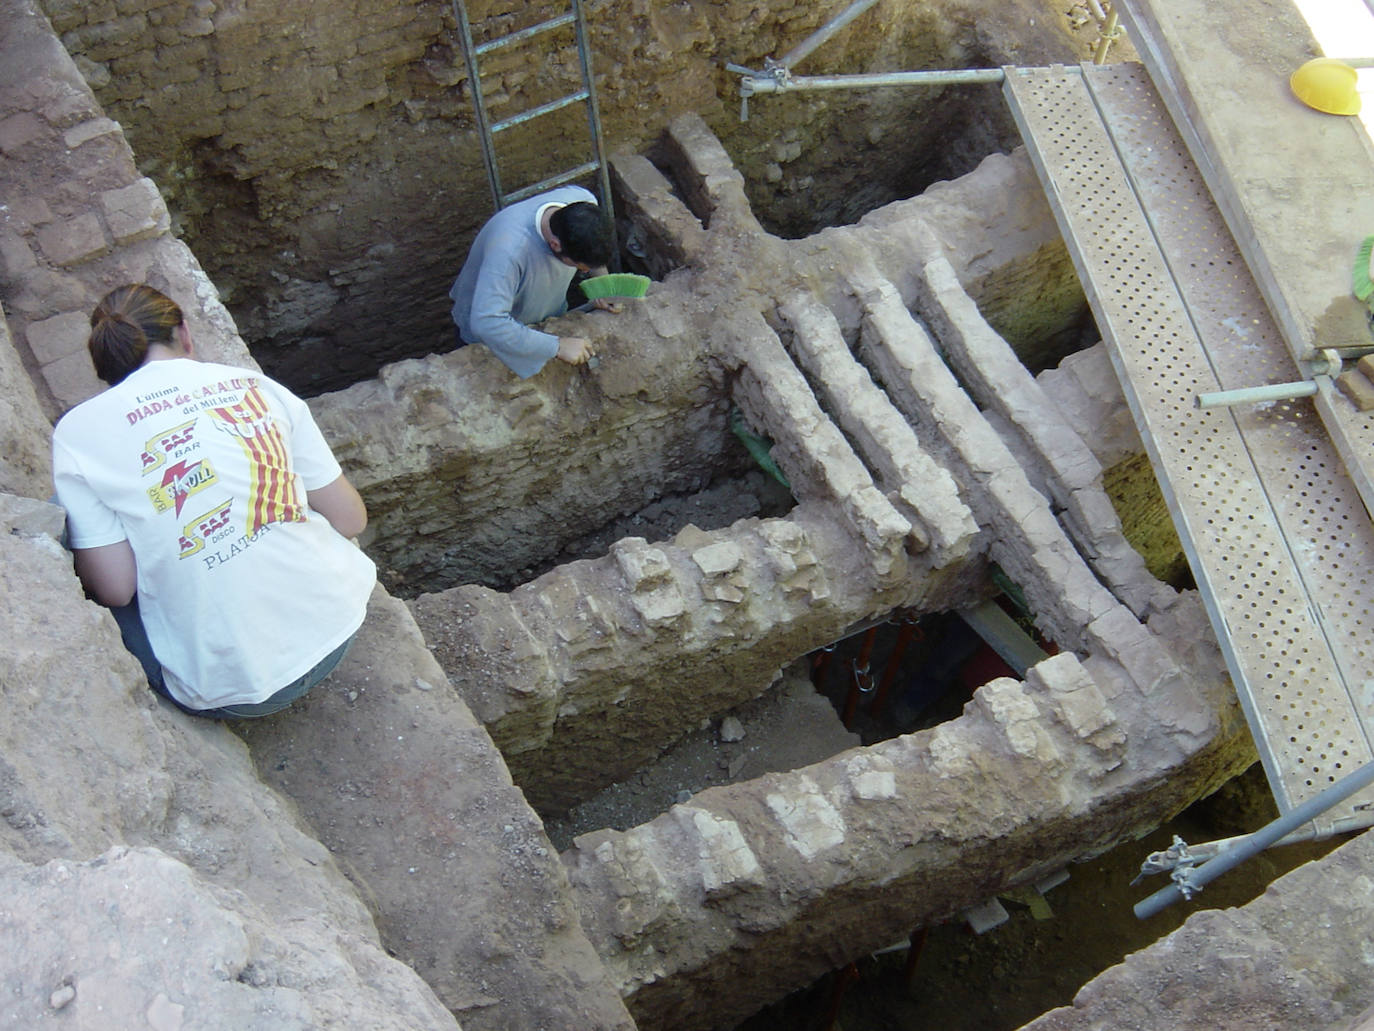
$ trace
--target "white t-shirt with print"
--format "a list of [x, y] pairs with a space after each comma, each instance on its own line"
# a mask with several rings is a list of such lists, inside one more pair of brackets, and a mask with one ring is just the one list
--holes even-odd
[[376, 576], [373, 562], [308, 505], [306, 492], [329, 485], [341, 471], [304, 401], [261, 373], [183, 358], [147, 362], [121, 382], [66, 413], [54, 431], [54, 476], [59, 502], [67, 511], [71, 547], [84, 550], [128, 540], [136, 556], [140, 612], [170, 693], [196, 709], [260, 702], [309, 671], [359, 629]]

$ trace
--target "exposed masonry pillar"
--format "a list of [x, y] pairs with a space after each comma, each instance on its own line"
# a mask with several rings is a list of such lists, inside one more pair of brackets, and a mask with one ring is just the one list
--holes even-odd
[[611, 168], [616, 199], [617, 230], [624, 247], [641, 261], [652, 279], [661, 280], [674, 271], [702, 264], [708, 241], [708, 234], [700, 222], [675, 194], [670, 183], [646, 156], [632, 154], [615, 155]]
[[1178, 763], [1153, 752], [1151, 714], [1139, 704], [1145, 687], [1121, 678], [1099, 682], [1070, 654], [1042, 661], [1022, 683], [999, 679], [979, 690], [961, 718], [927, 731], [853, 751], [801, 770], [705, 791], [639, 828], [585, 834], [563, 855], [588, 933], [641, 1026], [689, 1029], [728, 1026], [759, 1006], [852, 959], [905, 939], [914, 927], [941, 921], [1014, 883], [1030, 883], [1124, 835], [1147, 832], [1157, 821], [1157, 805], [1181, 809], [1201, 780], [1213, 785], [1238, 771], [1225, 759], [1230, 743], [1219, 737]]
[[1033, 485], [1062, 506], [1065, 495], [1100, 482], [1101, 468], [1092, 452], [1049, 402], [1023, 364], [988, 324], [960, 284], [952, 266], [942, 257], [924, 262], [917, 292], [917, 310], [941, 345], [946, 358], [969, 393], [981, 402], [985, 417], [991, 412], [1011, 432], [1007, 435], [1022, 446], [1013, 449], [1019, 458], [1030, 458], [1023, 465]]
[[672, 119], [659, 145], [666, 163], [675, 169], [687, 206], [701, 221], [704, 227], [713, 231], [728, 230], [728, 235], [760, 239], [767, 236], [754, 215], [745, 192], [743, 177], [734, 166], [727, 152], [699, 115], [691, 113]]
[[[1032, 488], [1016, 460], [937, 357], [930, 337], [903, 307], [891, 284], [870, 282], [857, 288], [867, 312], [860, 352], [878, 373], [893, 401], [919, 425], [943, 440], [944, 448], [929, 440], [927, 446], [948, 455], [975, 513], [994, 530], [991, 554], [1024, 590], [1040, 625], [1057, 644], [1088, 654], [1090, 662], [1107, 657], [1124, 668], [1136, 683], [1147, 685], [1161, 725], [1160, 748], [1176, 747], [1181, 755], [1216, 734], [1230, 735], [1237, 712], [1232, 695], [1203, 697], [1161, 639], [1139, 622], [1098, 580], [1051, 513], [1046, 499]], [[1171, 593], [1165, 588], [1153, 591], [1152, 610], [1163, 610]], [[1136, 573], [1144, 582], [1138, 597], [1151, 582], [1142, 565]]]
[[945, 355], [962, 382], [1015, 455], [1033, 486], [1052, 501], [1076, 529], [1080, 549], [1087, 545], [1089, 562], [1108, 587], [1144, 619], [1153, 606], [1167, 604], [1171, 591], [1148, 575], [1142, 558], [1125, 539], [1119, 520], [1102, 486], [1102, 469], [1093, 453], [1002, 338], [988, 324], [960, 284], [953, 268], [942, 256], [925, 263], [917, 293], [919, 309], [943, 347]]
[[909, 313], [891, 284], [880, 280], [850, 280], [866, 311], [859, 355], [877, 375], [894, 403], [911, 419], [928, 448], [949, 455], [959, 463], [958, 477], [981, 524], [990, 527], [995, 535], [993, 557], [1024, 590], [1042, 628], [1059, 646], [1077, 649], [1084, 645], [1083, 627], [1118, 603], [1085, 565], [1052, 515], [1044, 498], [1031, 487], [1019, 465], [938, 356], [928, 333]]
[[925, 452], [910, 426], [849, 352], [834, 314], [812, 296], [798, 295], [781, 304], [778, 314], [793, 331], [788, 348], [808, 375], [811, 385], [848, 439], [854, 442], [879, 489], [912, 524], [914, 536], [933, 551], [932, 560], [937, 567], [965, 554], [979, 529], [948, 470]]
[[555, 813], [627, 775], [695, 726], [762, 693], [782, 666], [837, 637], [872, 612], [910, 605], [939, 609], [955, 604], [950, 585], [957, 563], [937, 577], [917, 576], [896, 582], [873, 566], [831, 507], [803, 502], [785, 519], [747, 520], [711, 533], [690, 526], [667, 543], [624, 538], [603, 558], [567, 564], [506, 594], [471, 585], [422, 596], [410, 605], [445, 672], [499, 745], [515, 778], [537, 809]]
[[923, 551], [929, 543], [925, 533], [900, 514], [876, 486], [866, 468], [830, 418], [821, 410], [811, 390], [773, 332], [761, 318], [735, 321], [722, 345], [729, 348], [728, 366], [738, 377], [733, 396], [751, 423], [774, 439], [773, 454], [799, 496], [831, 499], [868, 553], [867, 561], [884, 581], [894, 582], [906, 573], [905, 550]]

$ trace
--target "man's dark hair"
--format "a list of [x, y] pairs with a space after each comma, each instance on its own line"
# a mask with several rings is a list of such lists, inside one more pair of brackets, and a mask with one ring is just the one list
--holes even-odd
[[595, 267], [608, 265], [611, 255], [610, 229], [598, 206], [588, 202], [576, 202], [564, 206], [554, 211], [549, 219], [549, 229], [560, 242], [563, 255], [578, 263]]

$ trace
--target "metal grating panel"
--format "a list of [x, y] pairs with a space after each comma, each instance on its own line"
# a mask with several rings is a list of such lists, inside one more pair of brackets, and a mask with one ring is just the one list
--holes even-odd
[[[1265, 244], [1281, 241], [1309, 267], [1338, 253], [1335, 282], [1349, 282], [1347, 267], [1359, 242], [1371, 229], [1357, 212], [1368, 211], [1368, 137], [1356, 121], [1305, 116], [1301, 123], [1273, 121], [1274, 132], [1301, 127], [1299, 136], [1282, 140], [1294, 157], [1296, 176], [1278, 184], [1251, 168], [1227, 169], [1218, 165], [1226, 156], [1208, 153], [1209, 141], [1219, 140], [1233, 161], [1243, 160], [1249, 146], [1262, 151], [1278, 143], [1252, 131], [1240, 131], [1245, 122], [1219, 121], [1216, 110], [1234, 111], [1245, 105], [1272, 118], [1279, 113], [1271, 106], [1250, 102], [1277, 80], [1257, 50], [1247, 50], [1242, 75], [1259, 77], [1237, 82], [1233, 65], [1224, 94], [1218, 99], [1206, 85], [1209, 77], [1176, 52], [1169, 40], [1175, 30], [1165, 25], [1166, 5], [1150, 0], [1118, 5], [1130, 37], [1145, 64], [1145, 74], [1152, 72], [1167, 91], [1160, 104], [1178, 113], [1186, 143], [1202, 164], [1203, 179], [1211, 184], [1224, 219], [1240, 239], [1240, 250], [1263, 269], [1261, 291], [1284, 316], [1276, 323], [1290, 353], [1311, 360], [1321, 347], [1368, 343], [1364, 334], [1340, 319], [1328, 324], [1321, 318], [1307, 330], [1303, 309], [1313, 308], [1315, 298], [1303, 295], [1313, 285], [1302, 268], [1303, 282], [1285, 282], [1281, 273], [1295, 271], [1290, 255], [1266, 252]], [[1368, 511], [1374, 512], [1374, 420], [1326, 382], [1314, 403]], [[1313, 211], [1313, 205], [1349, 217], [1348, 241], [1329, 250], [1313, 237], [1314, 227], [1292, 217], [1292, 212]], [[1339, 141], [1347, 135], [1360, 142], [1358, 166], [1341, 163], [1337, 174], [1312, 164], [1316, 153], [1344, 155], [1348, 163], [1350, 150]], [[1193, 10], [1224, 23], [1231, 13], [1210, 6]], [[1189, 23], [1192, 37], [1212, 39], [1212, 26]], [[1281, 29], [1274, 38], [1286, 61], [1289, 49]], [[1318, 233], [1327, 241], [1347, 238], [1343, 231], [1330, 238], [1331, 223]], [[1319, 310], [1329, 302], [1323, 299], [1313, 310]]]
[[[1286, 812], [1372, 757], [1364, 717], [1372, 715], [1363, 676], [1368, 664], [1362, 632], [1371, 619], [1368, 576], [1374, 543], [1358, 499], [1308, 403], [1288, 402], [1240, 411], [1196, 409], [1197, 393], [1295, 378], [1296, 370], [1198, 174], [1145, 75], [1118, 64], [1110, 69], [1008, 69], [1005, 90], [1064, 234], [1182, 539], [1281, 810]], [[1089, 81], [1141, 191], [1138, 201], [1083, 78]], [[1355, 817], [1353, 799], [1321, 819], [1324, 827]]]

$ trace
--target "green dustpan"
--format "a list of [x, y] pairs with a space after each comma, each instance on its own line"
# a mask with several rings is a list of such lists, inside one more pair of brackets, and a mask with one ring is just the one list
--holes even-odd
[[644, 296], [651, 282], [648, 276], [626, 273], [614, 273], [585, 279], [580, 284], [581, 290], [589, 300], [608, 298], [639, 298]]

